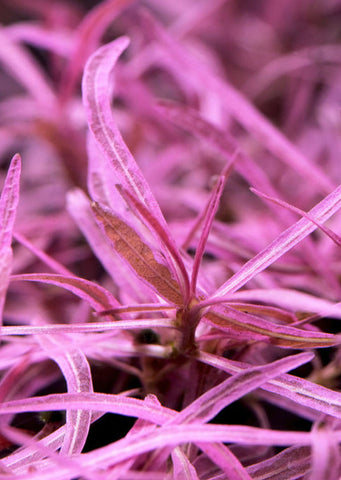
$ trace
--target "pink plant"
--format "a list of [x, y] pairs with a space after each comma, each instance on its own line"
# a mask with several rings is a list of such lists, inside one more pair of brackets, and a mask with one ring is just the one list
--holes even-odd
[[[175, 0], [171, 2], [106, 0], [86, 12], [75, 2], [14, 0], [1, 7], [7, 23], [0, 30], [1, 92], [0, 150], [4, 175], [0, 206], [0, 312], [2, 341], [0, 349], [0, 478], [48, 480], [95, 479], [202, 480], [299, 479], [341, 479], [341, 416], [340, 295], [341, 195], [339, 90], [341, 50], [334, 21], [341, 13], [337, 1], [312, 2], [277, 1], [239, 2]], [[7, 158], [16, 150], [10, 165], [7, 170]]]

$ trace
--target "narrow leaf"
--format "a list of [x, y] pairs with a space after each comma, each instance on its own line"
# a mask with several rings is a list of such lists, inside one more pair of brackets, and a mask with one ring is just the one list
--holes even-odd
[[33, 55], [30, 55], [29, 51], [17, 43], [13, 42], [4, 28], [0, 28], [0, 61], [5, 67], [30, 94], [40, 105], [51, 106], [55, 105], [55, 95], [48, 79], [43, 70], [39, 65], [38, 61], [34, 59]]
[[12, 159], [5, 182], [1, 195], [0, 200], [0, 248], [1, 250], [11, 246], [13, 228], [15, 220], [16, 212], [19, 200], [19, 185], [21, 169], [21, 158], [17, 153]]
[[81, 231], [86, 238], [92, 250], [115, 283], [121, 293], [120, 299], [126, 303], [141, 301], [146, 301], [144, 295], [144, 284], [136, 278], [136, 276], [113, 248], [110, 242], [95, 221], [88, 197], [80, 189], [75, 189], [67, 194], [67, 206], [70, 213]]
[[246, 468], [248, 472], [254, 480], [291, 480], [300, 479], [309, 471], [311, 466], [310, 449], [307, 447], [298, 447], [294, 446], [286, 449], [278, 454], [267, 459], [261, 462]]
[[324, 232], [328, 236], [339, 246], [341, 246], [341, 237], [334, 232], [330, 229], [319, 222], [313, 218], [306, 212], [282, 200], [272, 197], [261, 192], [254, 188], [251, 188], [251, 191], [257, 195], [278, 205], [296, 213], [301, 216], [308, 219]]
[[330, 434], [332, 431], [330, 427], [321, 427], [315, 426], [312, 431], [312, 470], [310, 480], [339, 480], [340, 468], [340, 451], [338, 443], [334, 437]]
[[[312, 441], [311, 433], [304, 432], [272, 430], [236, 425], [210, 425], [187, 424], [183, 425], [162, 426], [156, 430], [135, 435], [125, 439], [120, 440], [103, 448], [99, 451], [95, 451], [84, 454], [80, 460], [81, 464], [89, 466], [101, 462], [101, 466], [111, 465], [115, 464], [133, 456], [149, 451], [167, 446], [174, 446], [190, 442], [201, 443], [219, 442], [230, 443], [254, 445], [276, 445], [280, 446], [295, 445], [310, 445]], [[334, 431], [329, 434], [337, 441], [341, 440], [341, 431]]]
[[[306, 362], [311, 361], [314, 355], [305, 353], [304, 354], [294, 355], [274, 362], [267, 365], [256, 366], [252, 366], [229, 378], [220, 384], [207, 391], [179, 413], [171, 420], [166, 423], [173, 425], [196, 423], [205, 423], [209, 421], [228, 405], [256, 389], [269, 380], [289, 370], [296, 368]], [[243, 468], [230, 452], [222, 452], [217, 444], [215, 448], [221, 463], [225, 465], [226, 469], [233, 479], [249, 479], [249, 475], [243, 471]], [[209, 446], [199, 444], [205, 453], [209, 454]], [[229, 469], [223, 459], [227, 455], [230, 462]], [[215, 461], [214, 456], [211, 460]]]
[[[110, 470], [110, 480], [119, 480], [123, 477], [125, 473], [131, 473], [132, 467], [135, 462], [135, 458], [133, 457], [126, 461], [121, 463], [115, 467]], [[158, 426], [148, 420], [138, 419], [133, 426], [127, 434], [127, 437], [135, 434], [139, 432], [147, 431], [152, 425], [154, 429]], [[162, 407], [156, 396], [152, 394], [148, 394], [143, 401], [147, 404], [149, 403], [157, 408], [162, 408]], [[150, 477], [150, 471], [146, 471], [146, 480], [150, 480], [149, 475]], [[165, 480], [163, 478], [157, 480]]]
[[200, 422], [204, 423], [208, 422], [227, 406], [249, 393], [258, 388], [269, 380], [312, 360], [314, 354], [304, 353], [287, 357], [265, 365], [251, 367], [237, 374], [232, 376], [217, 386], [212, 388], [199, 397], [187, 407], [179, 413], [175, 419], [169, 422], [173, 424]]
[[[87, 469], [80, 466], [75, 457], [60, 456], [60, 453], [55, 451], [57, 449], [52, 450], [42, 441], [37, 440], [37, 436], [33, 436], [23, 433], [23, 429], [7, 426], [2, 426], [1, 430], [4, 434], [5, 438], [11, 439], [13, 444], [21, 445], [23, 448], [18, 449], [22, 454], [25, 449], [27, 454], [29, 450], [35, 452], [34, 457], [43, 458], [53, 462], [55, 473], [57, 472], [59, 468], [67, 467], [71, 473], [73, 471], [73, 476], [81, 474], [84, 480], [98, 480], [98, 476], [96, 476]], [[27, 468], [22, 469], [21, 472], [26, 471], [35, 470], [34, 465], [31, 463], [26, 462]], [[6, 475], [9, 480], [15, 480], [19, 476]], [[9, 473], [14, 471], [12, 462], [11, 462]], [[0, 479], [4, 479], [0, 473]], [[21, 479], [23, 474], [19, 474]], [[46, 440], [47, 436], [43, 439]], [[10, 455], [7, 459], [12, 456]]]
[[177, 279], [179, 286], [181, 286], [181, 291], [184, 299], [189, 300], [190, 291], [189, 290], [189, 281], [186, 269], [177, 247], [172, 238], [155, 216], [136, 198], [123, 188], [117, 184], [117, 188], [123, 197], [132, 208], [137, 211], [153, 230], [155, 235], [166, 249], [165, 254], [169, 260], [169, 266]]
[[[172, 319], [164, 318], [154, 319], [138, 319], [118, 320], [114, 322], [101, 322], [62, 324], [52, 324], [38, 326], [34, 325], [3, 326], [2, 336], [15, 335], [28, 335], [33, 334], [35, 335], [63, 333], [91, 333], [104, 331], [142, 329], [150, 329], [163, 327], [174, 328], [174, 323]], [[171, 347], [168, 348], [160, 346], [161, 350], [170, 354], [171, 352]]]
[[319, 348], [328, 347], [334, 345], [339, 345], [341, 342], [341, 337], [337, 335], [303, 330], [288, 326], [277, 325], [264, 319], [245, 313], [237, 311], [229, 307], [225, 307], [226, 310], [224, 314], [217, 311], [213, 311], [205, 315], [206, 321], [217, 328], [229, 331], [232, 325], [239, 331], [247, 330], [253, 332], [257, 335], [263, 335], [263, 341], [267, 340], [276, 345], [288, 348]]
[[97, 50], [90, 58], [86, 65], [82, 83], [83, 99], [88, 118], [88, 124], [100, 149], [114, 168], [118, 182], [150, 210], [155, 215], [167, 230], [167, 225], [159, 207], [146, 180], [124, 142], [112, 116], [111, 99], [108, 94], [111, 84], [110, 79], [111, 72], [118, 58], [130, 41], [125, 37], [121, 37]]
[[[162, 101], [159, 105], [159, 109], [166, 114], [168, 118], [187, 130], [197, 137], [205, 141], [221, 155], [229, 161], [233, 153], [236, 157], [235, 168], [238, 173], [245, 178], [248, 183], [260, 190], [269, 192], [272, 197], [278, 197], [278, 193], [269, 179], [267, 172], [257, 165], [255, 161], [240, 148], [237, 142], [230, 133], [222, 130], [205, 119], [196, 111], [187, 106], [168, 101]], [[320, 259], [315, 245], [311, 239], [307, 238], [305, 248], [301, 249], [302, 257], [316, 272], [320, 276], [332, 287], [336, 295], [340, 294], [340, 289], [338, 281], [326, 266], [322, 259]], [[285, 226], [290, 225], [295, 219], [288, 209], [279, 211], [271, 202], [271, 207], [277, 219], [282, 221]], [[202, 220], [202, 216], [200, 215], [183, 244], [187, 247], [190, 240], [197, 229], [199, 224]], [[332, 232], [327, 233], [327, 228], [323, 226], [325, 233], [330, 235], [337, 242], [336, 235]], [[307, 214], [301, 214], [307, 217]]]
[[84, 18], [76, 30], [73, 41], [73, 50], [68, 62], [62, 82], [62, 98], [65, 102], [72, 93], [81, 72], [88, 57], [96, 47], [101, 37], [105, 30], [121, 12], [125, 8], [133, 1], [131, 0], [107, 0], [94, 7]]
[[159, 295], [177, 305], [183, 305], [183, 299], [178, 285], [172, 276], [170, 271], [165, 262], [161, 263], [155, 258], [156, 254], [140, 237], [133, 228], [128, 225], [124, 220], [104, 209], [97, 204], [93, 204], [92, 207], [97, 220], [104, 229], [106, 234], [113, 244], [115, 249], [129, 264], [134, 269], [138, 276], [144, 280]]
[[0, 200], [0, 323], [2, 323], [2, 316], [12, 265], [12, 251], [11, 247], [13, 230], [19, 199], [19, 194], [21, 167], [21, 157], [17, 154], [12, 159], [1, 195]]
[[[323, 413], [341, 419], [341, 396], [340, 392], [333, 391], [327, 388], [304, 379], [287, 374], [283, 374], [273, 380], [270, 380], [261, 386], [261, 389], [274, 393], [279, 398], [288, 398], [293, 402], [304, 407], [315, 410], [319, 416]], [[209, 365], [227, 372], [231, 374], [239, 372], [250, 367], [250, 365], [245, 363], [228, 360], [202, 351], [199, 355], [199, 360]]]
[[55, 273], [63, 275], [72, 275], [72, 272], [65, 267], [47, 254], [42, 250], [38, 247], [34, 245], [26, 238], [22, 234], [14, 233], [14, 237], [18, 242], [24, 246], [30, 251], [38, 258], [55, 272]]
[[186, 456], [178, 446], [172, 451], [171, 456], [173, 464], [173, 480], [199, 480], [197, 473], [193, 465], [191, 464]]
[[237, 458], [230, 450], [228, 447], [221, 443], [213, 443], [209, 444], [203, 443], [197, 443], [197, 445], [214, 463], [220, 467], [227, 476], [228, 480], [252, 480], [250, 476], [239, 460]]
[[[229, 162], [232, 156], [236, 158], [235, 165], [236, 170], [249, 184], [261, 189], [268, 191], [273, 195], [278, 194], [273, 186], [266, 172], [257, 164], [255, 160], [242, 150], [240, 143], [234, 138], [230, 132], [221, 129], [206, 119], [201, 116], [199, 112], [186, 105], [182, 105], [172, 101], [159, 101], [158, 108], [165, 114], [167, 118], [188, 131], [198, 138], [203, 140]], [[285, 211], [282, 216], [285, 221], [289, 220], [288, 216]]]
[[78, 277], [50, 274], [24, 274], [22, 275], [14, 275], [11, 277], [11, 281], [27, 281], [40, 282], [54, 285], [66, 289], [80, 298], [86, 301], [97, 311], [108, 310], [120, 306], [119, 302], [115, 298], [109, 291], [94, 283]]
[[141, 19], [150, 35], [153, 35], [157, 46], [161, 51], [161, 59], [185, 84], [187, 88], [190, 87], [201, 95], [204, 89], [215, 93], [228, 112], [249, 132], [263, 144], [269, 151], [307, 179], [320, 191], [325, 193], [334, 188], [333, 182], [325, 175], [323, 171], [308, 160], [291, 141], [287, 138], [261, 113], [250, 102], [245, 96], [224, 79], [221, 79], [201, 62], [188, 53], [182, 44], [168, 34], [164, 28], [153, 18], [148, 13], [142, 12]]
[[219, 178], [208, 203], [208, 207], [205, 213], [203, 229], [196, 252], [194, 260], [192, 273], [191, 280], [191, 295], [194, 296], [195, 294], [196, 287], [200, 264], [203, 256], [209, 233], [211, 229], [212, 224], [219, 205], [219, 203], [227, 177], [232, 170], [234, 158], [233, 160], [228, 162]]
[[276, 305], [292, 312], [300, 311], [305, 312], [313, 312], [320, 316], [329, 316], [341, 319], [341, 307], [340, 303], [334, 303], [322, 298], [298, 291], [282, 288], [268, 288], [263, 290], [259, 289], [242, 290], [234, 293], [229, 296], [230, 302], [241, 301], [251, 302], [249, 301], [259, 302]]
[[[104, 447], [89, 452], [77, 457], [80, 465], [91, 469], [100, 465], [104, 469], [115, 465], [137, 455], [167, 446], [175, 446], [191, 442], [200, 443], [220, 442], [244, 445], [270, 445], [284, 446], [291, 445], [312, 445], [312, 435], [308, 432], [286, 431], [263, 429], [238, 425], [200, 425], [192, 424], [188, 425], [164, 426], [130, 436]], [[55, 468], [45, 463], [44, 470], [21, 475], [21, 480], [55, 480]], [[58, 468], [58, 474], [64, 478], [70, 478], [70, 472], [67, 466]], [[341, 436], [341, 431], [334, 431], [330, 434], [336, 442], [340, 442]]]
[[[14, 441], [13, 443], [25, 445], [27, 446], [18, 449], [10, 455], [2, 459], [2, 463], [11, 469], [11, 471], [18, 468], [32, 467], [33, 463], [45, 457], [53, 456], [53, 452], [57, 451], [61, 446], [65, 433], [66, 427], [63, 425], [53, 432], [44, 437], [38, 441], [31, 437], [29, 437], [29, 441], [25, 442], [24, 440]], [[93, 413], [91, 420], [92, 423], [102, 416], [104, 414], [100, 412], [98, 413]], [[62, 457], [58, 454], [59, 459], [62, 459], [62, 463], [65, 465], [66, 456]], [[8, 430], [8, 425], [6, 428], [6, 434]], [[68, 463], [72, 459], [67, 459]], [[27, 435], [22, 433], [21, 429], [21, 435]], [[78, 475], [80, 472], [78, 467], [78, 469]]]
[[38, 397], [33, 397], [5, 402], [1, 404], [0, 414], [32, 412], [60, 410], [71, 410], [80, 409], [99, 412], [112, 413], [144, 419], [149, 421], [153, 424], [163, 424], [175, 416], [176, 412], [168, 408], [138, 399], [126, 397], [122, 395], [108, 394], [89, 392], [82, 392], [78, 393], [64, 393], [45, 395]]
[[[64, 335], [44, 335], [39, 337], [39, 342], [50, 357], [57, 363], [63, 374], [67, 385], [68, 393], [87, 392], [93, 391], [90, 367], [84, 353], [78, 348], [73, 347], [70, 343], [69, 339]], [[72, 455], [81, 453], [86, 441], [90, 426], [91, 416], [91, 412], [82, 409], [68, 411], [66, 415], [66, 432], [61, 449], [61, 453]]]
[[[271, 244], [250, 260], [234, 275], [217, 290], [210, 298], [212, 300], [222, 299], [222, 297], [228, 293], [232, 293], [240, 288], [262, 271], [291, 249], [318, 227], [310, 220], [303, 218], [297, 222], [279, 235]], [[325, 197], [322, 201], [309, 211], [309, 216], [318, 222], [322, 223], [329, 219], [341, 206], [341, 186], [338, 186], [332, 193]]]

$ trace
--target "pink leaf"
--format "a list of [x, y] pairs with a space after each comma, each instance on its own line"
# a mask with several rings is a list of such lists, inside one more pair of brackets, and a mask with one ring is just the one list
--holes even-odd
[[[100, 322], [63, 324], [47, 325], [35, 325], [3, 326], [3, 336], [14, 335], [33, 335], [71, 333], [91, 333], [103, 331], [114, 331], [138, 329], [149, 329], [166, 327], [167, 328], [174, 328], [174, 324], [173, 320], [168, 318], [152, 319], [141, 319], [116, 320], [115, 322]], [[171, 347], [164, 347], [160, 346], [161, 351], [171, 354]]]
[[247, 468], [248, 473], [255, 479], [278, 480], [287, 480], [303, 478], [303, 475], [309, 471], [311, 466], [310, 455], [310, 449], [307, 447], [298, 447], [294, 446], [286, 449], [278, 454], [267, 459], [261, 462], [248, 467]]
[[210, 199], [208, 203], [206, 213], [205, 211], [204, 223], [202, 232], [196, 252], [194, 260], [192, 273], [191, 280], [191, 294], [195, 295], [198, 274], [200, 265], [204, 252], [210, 230], [216, 213], [218, 208], [220, 199], [222, 194], [225, 183], [227, 177], [231, 171], [233, 166], [233, 161], [228, 162], [223, 171], [213, 191]]
[[106, 29], [121, 12], [124, 8], [128, 7], [132, 0], [107, 0], [94, 7], [85, 17], [77, 29], [74, 36], [72, 56], [70, 55], [69, 61], [62, 80], [62, 92], [61, 96], [64, 101], [68, 99], [74, 88], [80, 74], [88, 57], [97, 46], [101, 36]]
[[176, 448], [172, 451], [171, 455], [173, 466], [173, 480], [200, 480], [195, 469], [186, 456], [181, 450], [180, 448]]
[[320, 348], [341, 344], [341, 336], [299, 329], [294, 327], [279, 325], [259, 317], [235, 310], [230, 307], [225, 307], [221, 309], [214, 308], [211, 312], [205, 314], [205, 321], [219, 329], [228, 331], [232, 328], [239, 332], [244, 330], [255, 333], [255, 340], [259, 340], [263, 335], [263, 339], [286, 348]]
[[340, 452], [338, 443], [332, 435], [332, 430], [327, 424], [327, 427], [316, 425], [312, 432], [312, 472], [309, 480], [339, 480], [340, 462]]
[[202, 93], [208, 89], [215, 93], [226, 109], [244, 128], [252, 134], [275, 156], [279, 158], [288, 165], [302, 175], [303, 179], [309, 179], [313, 186], [324, 193], [334, 188], [333, 184], [323, 172], [303, 155], [293, 143], [288, 139], [263, 115], [250, 102], [245, 96], [225, 80], [221, 79], [207, 68], [204, 64], [187, 53], [186, 48], [169, 35], [155, 19], [149, 14], [145, 14], [140, 18], [149, 34], [153, 34], [157, 47], [162, 53], [162, 59], [177, 76], [182, 79], [187, 87], [191, 87], [194, 91]]
[[168, 408], [138, 399], [125, 397], [121, 395], [108, 394], [88, 392], [81, 392], [77, 393], [54, 394], [5, 402], [1, 404], [0, 414], [14, 413], [33, 412], [57, 410], [70, 410], [81, 409], [89, 411], [107, 412], [130, 416], [147, 420], [154, 424], [162, 424], [174, 417], [176, 412]]
[[109, 291], [94, 283], [78, 277], [50, 274], [24, 274], [22, 275], [15, 275], [11, 277], [11, 281], [29, 281], [46, 283], [58, 286], [67, 290], [89, 303], [95, 311], [109, 310], [120, 305], [113, 295]]
[[[79, 348], [75, 348], [70, 340], [67, 336], [53, 334], [53, 336], [43, 335], [39, 337], [39, 341], [47, 353], [59, 366], [65, 378], [68, 392], [72, 393], [83, 392], [91, 392], [93, 391], [90, 367], [84, 354]], [[73, 455], [81, 452], [86, 442], [90, 426], [91, 416], [91, 412], [80, 409], [68, 411], [66, 417], [66, 432], [61, 449], [61, 453], [65, 453], [68, 455]]]
[[[271, 244], [249, 261], [234, 275], [228, 280], [212, 295], [207, 303], [217, 301], [223, 301], [222, 297], [239, 289], [255, 276], [270, 265], [305, 238], [309, 234], [316, 229], [316, 225], [304, 217], [279, 235]], [[322, 223], [329, 219], [341, 206], [341, 186], [339, 186], [312, 209], [308, 212], [310, 217], [320, 223]]]
[[263, 193], [251, 187], [251, 191], [260, 197], [261, 197], [283, 207], [309, 220], [313, 223], [319, 228], [328, 236], [339, 246], [341, 246], [341, 237], [334, 232], [330, 229], [319, 222], [313, 218], [307, 213], [296, 207], [291, 205], [284, 201], [270, 196]]
[[21, 170], [21, 157], [17, 154], [12, 159], [0, 198], [0, 323], [2, 323], [2, 314], [5, 301], [8, 284], [12, 266], [12, 252], [11, 245], [14, 225], [19, 199], [19, 185]]
[[218, 466], [223, 470], [229, 480], [252, 480], [250, 476], [246, 470], [236, 456], [232, 453], [228, 447], [223, 444], [219, 443], [206, 444], [204, 443], [197, 443], [198, 447]]
[[21, 157], [17, 154], [12, 159], [0, 198], [0, 219], [1, 223], [0, 234], [0, 250], [10, 247], [12, 239], [12, 235], [19, 198], [19, 185], [21, 170]]
[[26, 238], [22, 234], [14, 233], [14, 237], [18, 242], [24, 246], [30, 251], [38, 258], [48, 266], [55, 272], [62, 275], [72, 275], [72, 272], [51, 257], [39, 248], [34, 245]]
[[303, 364], [312, 360], [313, 355], [308, 353], [304, 353], [287, 357], [268, 364], [249, 368], [238, 374], [234, 375], [215, 387], [207, 391], [179, 413], [175, 419], [170, 422], [171, 424], [188, 423], [207, 422], [216, 416], [222, 410], [227, 406], [245, 395], [258, 388], [269, 380], [280, 375], [289, 370], [294, 369]]
[[87, 62], [83, 78], [83, 101], [88, 117], [88, 123], [102, 153], [108, 158], [114, 169], [118, 182], [150, 210], [155, 214], [162, 225], [167, 228], [164, 218], [147, 182], [122, 139], [112, 115], [111, 104], [111, 99], [108, 93], [110, 89], [110, 74], [119, 56], [128, 45], [129, 41], [126, 37], [122, 37], [97, 50]]
[[[283, 374], [274, 380], [271, 380], [261, 386], [261, 389], [274, 393], [277, 397], [289, 398], [291, 401], [303, 406], [307, 409], [314, 409], [319, 416], [322, 413], [341, 419], [341, 396], [340, 392], [333, 391], [327, 388], [304, 379], [287, 374]], [[199, 357], [201, 361], [227, 372], [231, 374], [239, 372], [243, 369], [247, 369], [251, 366], [245, 363], [228, 360], [224, 358], [203, 352], [201, 352]]]
[[[263, 429], [238, 425], [210, 425], [186, 424], [182, 425], [162, 426], [156, 430], [135, 435], [118, 441], [113, 444], [96, 451], [84, 454], [81, 460], [82, 465], [86, 465], [90, 466], [100, 462], [102, 466], [112, 465], [120, 462], [132, 456], [166, 446], [174, 446], [190, 442], [200, 443], [220, 442], [252, 445], [256, 446], [261, 445], [276, 445], [280, 446], [295, 445], [309, 445], [313, 442], [311, 433], [291, 431], [284, 431]], [[341, 431], [332, 431], [331, 435], [335, 441], [340, 441], [341, 437]]]
[[50, 85], [47, 77], [29, 52], [18, 44], [12, 41], [4, 29], [0, 29], [0, 59], [6, 68], [28, 91], [35, 99], [39, 103], [49, 107], [55, 105], [55, 95]]
[[146, 300], [144, 294], [146, 289], [144, 285], [136, 276], [113, 248], [111, 243], [103, 232], [99, 229], [90, 206], [90, 201], [81, 190], [75, 189], [68, 193], [67, 198], [67, 206], [70, 213], [81, 231], [86, 238], [92, 250], [113, 280], [118, 286], [121, 293], [120, 299], [128, 304], [132, 300], [141, 302]]

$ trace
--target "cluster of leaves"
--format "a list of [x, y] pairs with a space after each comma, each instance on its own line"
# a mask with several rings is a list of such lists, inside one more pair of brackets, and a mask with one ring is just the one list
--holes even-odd
[[[0, 362], [0, 479], [251, 480], [340, 479], [341, 395], [338, 391], [341, 371], [340, 294], [341, 198], [339, 87], [341, 47], [338, 41], [338, 1], [261, 1], [254, 12], [253, 2], [174, 0], [170, 2], [106, 0], [84, 13], [76, 2], [8, 0], [1, 8], [5, 23], [0, 30], [1, 92], [0, 149], [3, 171], [0, 205], [0, 305], [1, 331]], [[10, 152], [19, 151], [8, 166]]]

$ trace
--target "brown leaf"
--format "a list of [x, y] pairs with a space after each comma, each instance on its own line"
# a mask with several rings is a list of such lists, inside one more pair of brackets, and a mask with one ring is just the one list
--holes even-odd
[[178, 285], [172, 276], [168, 267], [164, 264], [158, 262], [154, 256], [154, 252], [141, 238], [134, 229], [127, 224], [123, 219], [105, 210], [97, 204], [93, 203], [92, 208], [98, 223], [102, 225], [108, 238], [114, 245], [116, 252], [126, 260], [140, 277], [147, 282], [149, 286], [161, 296], [166, 299], [177, 305], [183, 305], [183, 299]]
[[319, 332], [302, 330], [292, 327], [277, 325], [262, 319], [256, 319], [256, 317], [246, 316], [241, 312], [234, 312], [231, 308], [226, 312], [226, 316], [216, 312], [210, 312], [205, 315], [206, 320], [212, 325], [220, 329], [229, 331], [231, 328], [238, 332], [247, 331], [255, 333], [255, 340], [267, 340], [276, 345], [288, 348], [322, 348], [340, 344], [340, 337], [330, 334]]

